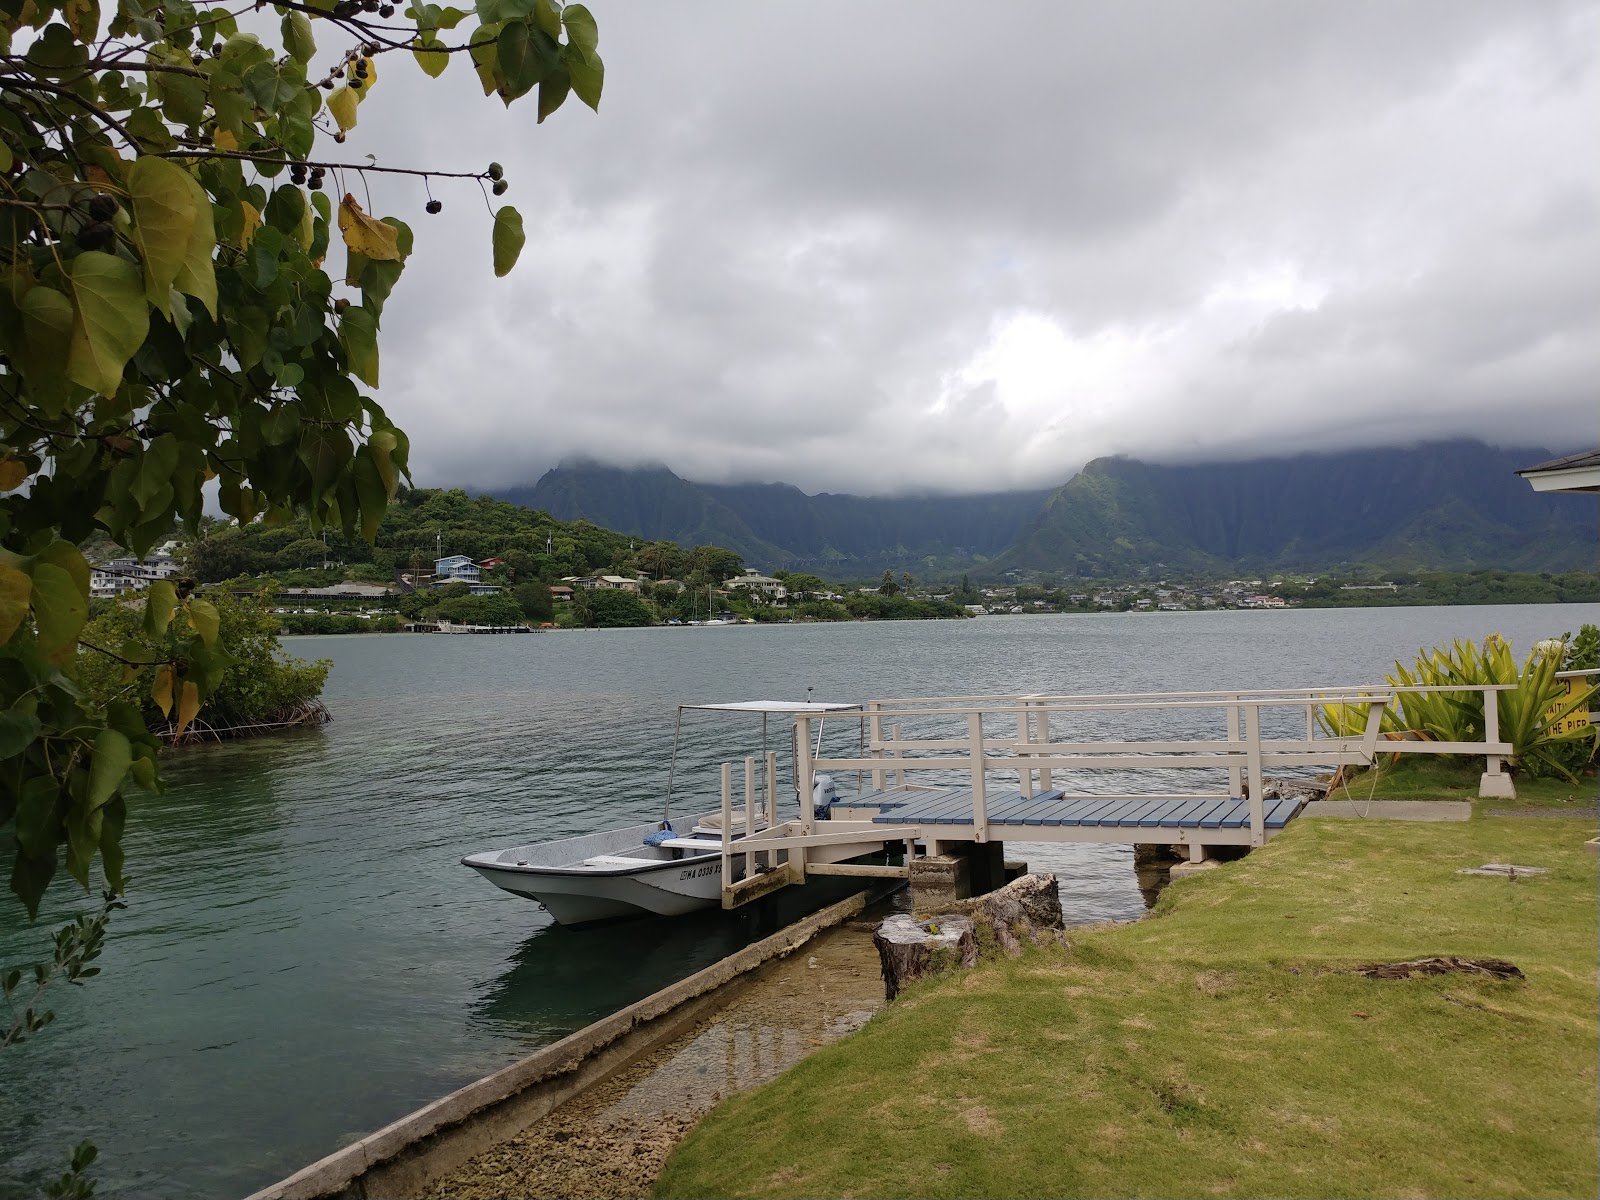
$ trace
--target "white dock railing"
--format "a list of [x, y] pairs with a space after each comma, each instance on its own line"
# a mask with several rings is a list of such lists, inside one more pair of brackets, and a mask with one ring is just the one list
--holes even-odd
[[[799, 777], [806, 782], [816, 770], [868, 774], [874, 793], [893, 786], [911, 786], [916, 772], [960, 771], [973, 792], [974, 827], [982, 841], [989, 771], [1015, 772], [1024, 797], [1056, 786], [1055, 773], [1074, 770], [1163, 771], [1209, 768], [1228, 771], [1229, 795], [1249, 797], [1253, 846], [1263, 844], [1265, 775], [1268, 768], [1370, 765], [1378, 752], [1484, 756], [1486, 767], [1482, 790], [1493, 795], [1506, 777], [1503, 763], [1514, 747], [1500, 739], [1496, 694], [1515, 685], [1484, 685], [1463, 690], [1375, 685], [1346, 688], [1265, 689], [1175, 693], [1110, 693], [1087, 695], [1012, 694], [950, 697], [917, 697], [867, 701], [865, 753], [862, 757], [811, 757], [811, 716], [798, 717]], [[1384, 713], [1403, 691], [1470, 690], [1484, 694], [1486, 727], [1483, 741], [1380, 740]], [[1147, 726], [1157, 715], [1203, 717], [1212, 712], [1221, 717], [1218, 737], [1056, 739], [1054, 724], [1100, 715], [1130, 725], [1136, 717]], [[1318, 708], [1329, 703], [1367, 709], [1361, 736], [1323, 736], [1315, 720]], [[1264, 713], [1303, 712], [1304, 736], [1274, 736], [1263, 733]], [[941, 727], [926, 734], [906, 736], [910, 724]], [[995, 732], [1001, 722], [1015, 734]]]
[[[1479, 685], [1463, 688], [1375, 686], [1075, 695], [1017, 694], [881, 699], [866, 702], [859, 718], [865, 728], [857, 757], [817, 754], [815, 723], [841, 718], [800, 713], [795, 720], [795, 777], [801, 810], [795, 819], [779, 822], [776, 755], [745, 759], [742, 806], [735, 790], [735, 763], [721, 764], [722, 868], [725, 903], [735, 894], [752, 897], [815, 873], [903, 873], [899, 868], [807, 862], [809, 848], [838, 852], [858, 844], [906, 841], [907, 857], [925, 829], [906, 825], [874, 825], [861, 814], [828, 822], [819, 830], [811, 799], [815, 773], [857, 773], [863, 793], [948, 786], [952, 773], [971, 793], [971, 840], [985, 843], [1012, 826], [989, 824], [990, 773], [1013, 774], [1024, 798], [1061, 787], [1060, 774], [1085, 771], [1166, 772], [1202, 769], [1227, 772], [1227, 791], [1135, 792], [1131, 800], [1248, 798], [1248, 845], [1261, 846], [1272, 833], [1266, 828], [1266, 774], [1274, 768], [1369, 766], [1379, 754], [1448, 754], [1485, 758], [1480, 795], [1514, 795], [1504, 763], [1514, 748], [1499, 735], [1497, 694], [1516, 685]], [[1483, 740], [1466, 742], [1384, 737], [1384, 716], [1402, 693], [1469, 690], [1483, 695], [1485, 724]], [[1359, 736], [1323, 734], [1316, 713], [1327, 704], [1365, 712]], [[1150, 728], [1163, 723], [1185, 727], [1168, 737], [1092, 736], [1071, 732], [1071, 727]], [[744, 837], [731, 836], [741, 816]], [[1218, 841], [1244, 840], [1244, 830]], [[1088, 836], [1058, 830], [1052, 836]], [[1085, 797], [1117, 799], [1096, 791]]]

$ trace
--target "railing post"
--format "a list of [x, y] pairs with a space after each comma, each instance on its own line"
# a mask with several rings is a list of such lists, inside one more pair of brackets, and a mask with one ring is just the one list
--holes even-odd
[[[752, 839], [755, 833], [756, 815], [755, 759], [747, 756], [744, 761], [745, 773], [744, 835], [746, 839]], [[745, 878], [751, 878], [755, 872], [755, 853], [747, 850], [744, 855], [744, 866]]]
[[[1515, 798], [1515, 788], [1509, 774], [1503, 770], [1503, 757], [1494, 753], [1486, 753], [1486, 770], [1480, 780], [1479, 797]], [[1498, 712], [1498, 693], [1486, 686], [1483, 690], [1486, 743], [1492, 745], [1501, 741]]]
[[969, 714], [970, 767], [972, 778], [971, 786], [973, 806], [974, 830], [974, 841], [980, 843], [988, 841], [987, 830], [986, 791], [983, 722], [983, 715], [980, 710]]
[[[1230, 696], [1228, 700], [1226, 711], [1228, 739], [1230, 743], [1230, 757], [1240, 738], [1240, 729], [1238, 696]], [[1230, 796], [1237, 797], [1242, 796], [1242, 778], [1240, 769], [1236, 764], [1228, 767]]]
[[[797, 749], [796, 772], [796, 786], [799, 797], [803, 832], [808, 835], [814, 832], [815, 819], [812, 798], [812, 757], [810, 733], [810, 718], [804, 714], [796, 717]], [[874, 772], [875, 777], [881, 777], [881, 772]]]
[[[882, 740], [882, 718], [878, 701], [868, 701], [868, 724], [869, 738], [874, 747], [873, 754], [875, 758], [880, 759], [884, 756], [879, 744]], [[881, 767], [875, 767], [871, 773], [873, 792], [882, 792], [885, 788], [885, 774]]]
[[724, 761], [721, 765], [721, 863], [722, 883], [725, 890], [732, 887], [732, 857], [730, 848], [732, 811], [732, 764]]
[[[1051, 714], [1048, 707], [1040, 707], [1037, 713], [1037, 729], [1039, 736], [1039, 741], [1047, 745], [1052, 741], [1051, 720]], [[1038, 769], [1039, 784], [1041, 789], [1047, 791], [1053, 789], [1053, 776], [1052, 769], [1046, 766]]]
[[[903, 768], [897, 767], [894, 773], [894, 787], [902, 788], [907, 784], [906, 774]], [[897, 743], [901, 741], [903, 737], [902, 727], [898, 722], [891, 726], [892, 740]], [[893, 759], [899, 760], [904, 757], [904, 751], [897, 745], [892, 754]]]
[[[766, 755], [765, 770], [767, 793], [767, 820], [769, 828], [775, 828], [778, 823], [777, 753], [769, 750]], [[769, 854], [769, 863], [774, 860]]]
[[1264, 793], [1265, 787], [1262, 766], [1260, 727], [1260, 709], [1258, 704], [1246, 702], [1245, 709], [1247, 765], [1249, 778], [1249, 806], [1251, 841], [1252, 847], [1261, 847], [1265, 841], [1264, 814]]
[[[1032, 717], [1030, 701], [1025, 698], [1020, 700], [1017, 709], [1017, 740], [1021, 751], [1032, 742]], [[1018, 753], [1019, 792], [1025, 797], [1033, 797], [1033, 771], [1031, 758], [1024, 753]]]

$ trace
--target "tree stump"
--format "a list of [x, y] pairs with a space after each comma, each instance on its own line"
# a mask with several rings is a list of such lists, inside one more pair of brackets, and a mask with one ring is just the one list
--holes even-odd
[[1009, 955], [1021, 954], [1023, 936], [1036, 945], [1057, 937], [1063, 928], [1063, 917], [1056, 876], [1048, 873], [1026, 875], [991, 893], [945, 906], [942, 912], [969, 915], [978, 927], [980, 935], [986, 930]]
[[873, 942], [879, 953], [887, 1000], [892, 1001], [904, 987], [926, 975], [953, 965], [972, 966], [977, 961], [978, 947], [972, 921], [964, 916], [940, 916], [921, 920], [905, 914], [895, 914], [882, 922], [874, 932]]
[[1026, 875], [985, 896], [956, 902], [939, 914], [912, 916], [897, 914], [880, 923], [872, 941], [879, 952], [888, 1001], [912, 981], [950, 966], [972, 967], [977, 961], [981, 942], [997, 945], [1010, 955], [1022, 953], [1024, 937], [1035, 945], [1060, 938], [1064, 920], [1054, 874]]

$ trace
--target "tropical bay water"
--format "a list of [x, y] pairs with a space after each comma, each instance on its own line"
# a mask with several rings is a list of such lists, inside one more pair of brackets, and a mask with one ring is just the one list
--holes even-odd
[[[1535, 639], [1600, 621], [1600, 605], [1014, 617], [945, 622], [627, 630], [517, 637], [380, 636], [287, 640], [292, 653], [335, 661], [325, 697], [336, 719], [324, 729], [172, 754], [167, 795], [138, 799], [128, 825], [129, 909], [115, 918], [98, 979], [48, 996], [58, 1020], [36, 1040], [0, 1053], [0, 1196], [31, 1194], [83, 1136], [99, 1145], [102, 1194], [194, 1197], [244, 1194], [453, 1089], [705, 965], [759, 934], [748, 915], [630, 923], [582, 932], [555, 928], [535, 905], [501, 894], [457, 863], [463, 853], [648, 820], [659, 812], [676, 703], [765, 697], [834, 699], [1011, 691], [1075, 692], [1330, 685], [1370, 682], [1423, 645], [1499, 632], [1524, 653]], [[1136, 918], [1143, 910], [1128, 847], [1032, 847], [1012, 851], [1061, 875], [1064, 904], [1074, 921]], [[687, 728], [678, 786], [713, 796], [715, 762], [750, 751], [749, 727], [698, 717]], [[80, 892], [58, 883], [37, 926], [27, 926], [14, 903], [0, 904], [0, 964], [39, 958], [47, 929], [84, 904]]]

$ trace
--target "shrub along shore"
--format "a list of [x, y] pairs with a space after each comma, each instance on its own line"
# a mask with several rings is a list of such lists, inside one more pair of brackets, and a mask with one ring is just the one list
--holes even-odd
[[[1486, 803], [1460, 825], [1305, 818], [1249, 857], [1171, 886], [1148, 918], [1129, 925], [1072, 931], [1070, 950], [1037, 950], [914, 986], [854, 1036], [824, 1049], [764, 1088], [726, 1100], [679, 1147], [656, 1186], [658, 1196], [1268, 1196], [1595, 1196], [1597, 1187], [1597, 859], [1583, 848], [1593, 820], [1495, 817]], [[1520, 983], [1462, 974], [1375, 981], [1352, 972], [1357, 965], [1439, 955], [1511, 960], [1527, 975]], [[1493, 861], [1546, 867], [1548, 874], [1514, 880], [1457, 873]], [[1595, 780], [1540, 799], [1552, 808], [1595, 798]]]

